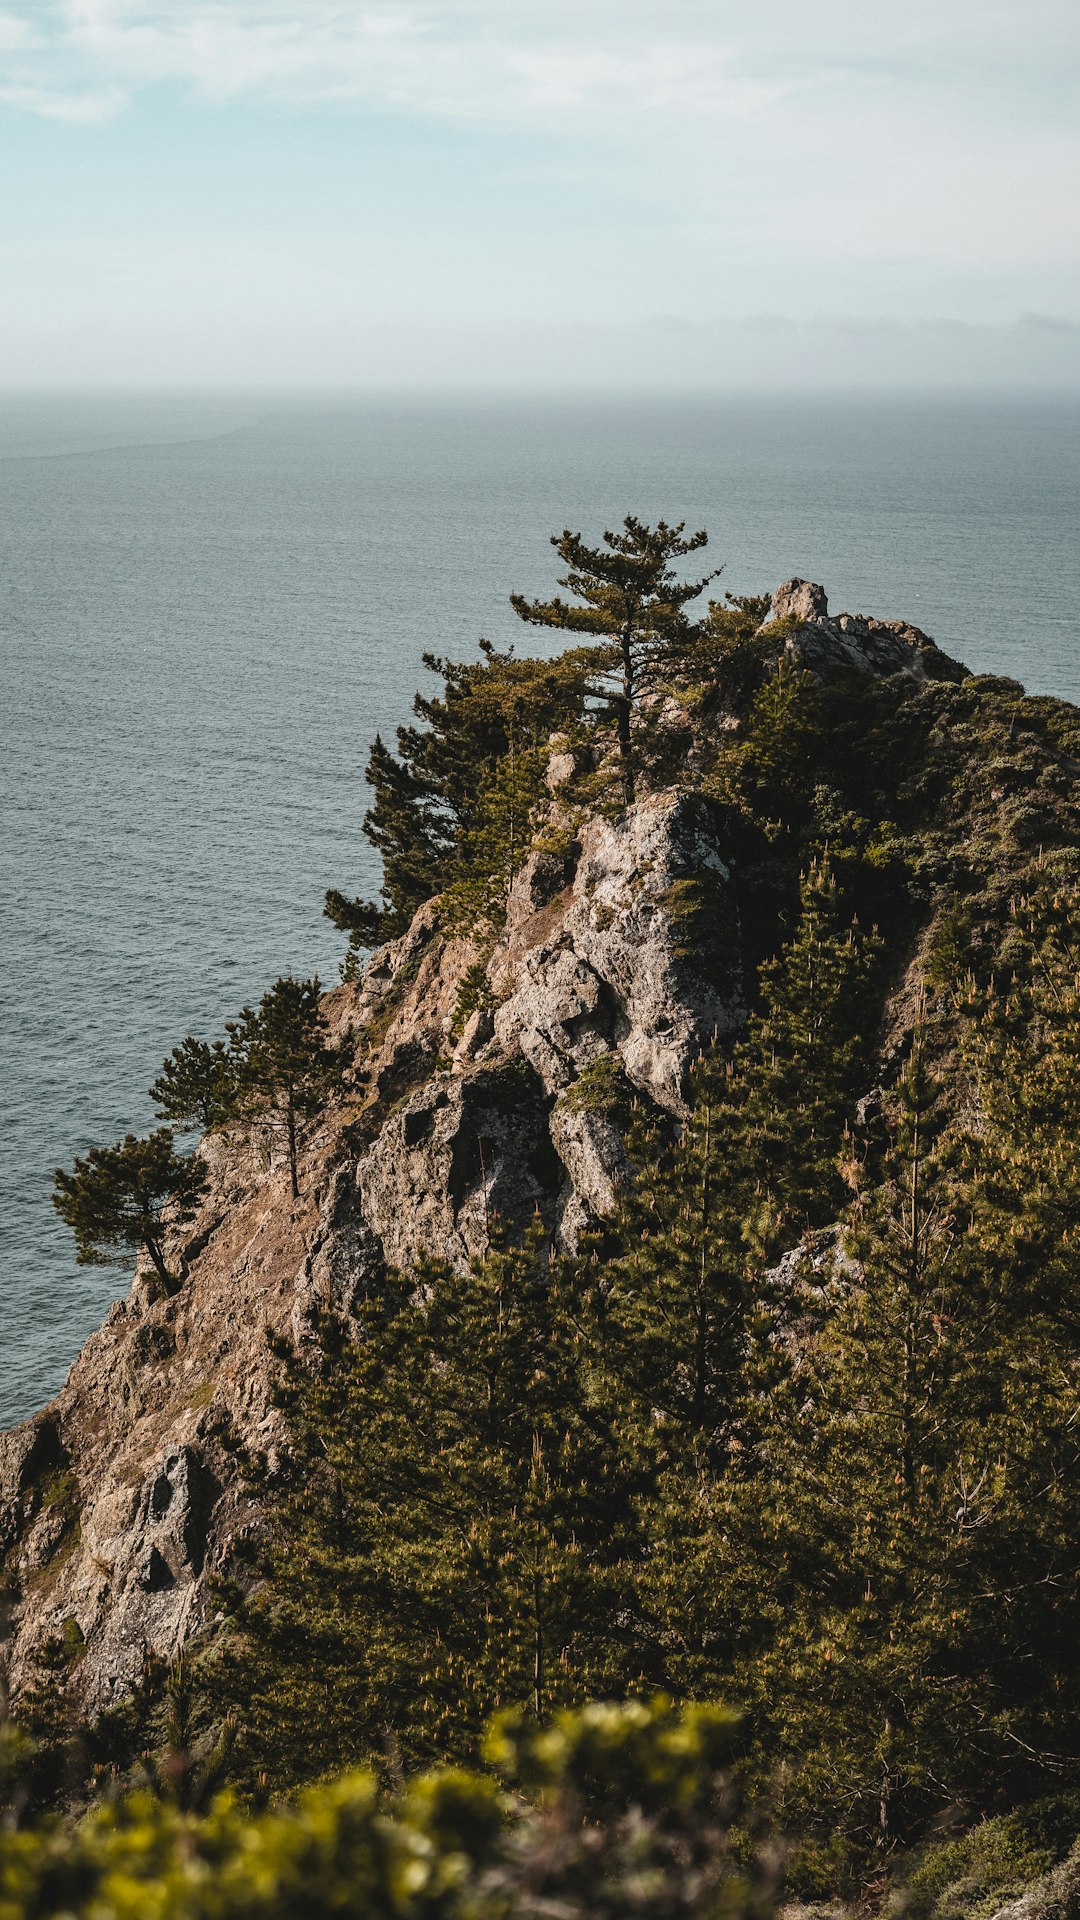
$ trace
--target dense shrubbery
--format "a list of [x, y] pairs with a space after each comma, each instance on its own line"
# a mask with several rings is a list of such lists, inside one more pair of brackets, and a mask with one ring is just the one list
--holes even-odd
[[911, 1920], [989, 1920], [1006, 1904], [1032, 1888], [1022, 1920], [1069, 1920], [1080, 1911], [1080, 1846], [1074, 1845], [1080, 1826], [1080, 1800], [1059, 1797], [1036, 1802], [1022, 1810], [984, 1820], [959, 1837], [934, 1844], [916, 1859], [906, 1878], [904, 1908]]
[[558, 1718], [543, 1733], [512, 1717], [491, 1730], [487, 1772], [432, 1771], [387, 1794], [372, 1774], [353, 1774], [305, 1792], [289, 1808], [248, 1815], [223, 1796], [203, 1815], [185, 1814], [168, 1801], [145, 1793], [99, 1809], [76, 1826], [46, 1825], [0, 1834], [0, 1920], [329, 1920], [329, 1915], [370, 1915], [373, 1920], [595, 1920], [661, 1913], [670, 1920], [763, 1920], [771, 1912], [778, 1861], [743, 1824], [733, 1847], [730, 1823], [738, 1811], [728, 1769], [737, 1749], [737, 1721], [723, 1710], [652, 1703], [594, 1707]]

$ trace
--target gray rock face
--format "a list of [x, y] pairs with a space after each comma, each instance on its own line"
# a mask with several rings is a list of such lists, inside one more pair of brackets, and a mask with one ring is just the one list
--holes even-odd
[[794, 618], [802, 622], [823, 620], [827, 618], [828, 608], [826, 592], [821, 585], [798, 578], [792, 578], [782, 584], [775, 590], [772, 601], [772, 620], [777, 621]]
[[785, 651], [798, 665], [826, 681], [846, 672], [883, 676], [901, 673], [921, 682], [930, 678], [955, 680], [966, 676], [966, 669], [945, 655], [923, 631], [903, 621], [882, 621], [863, 615], [842, 614], [829, 619], [826, 591], [818, 584], [795, 578], [782, 584], [773, 595], [771, 620], [796, 620], [801, 624], [786, 638]]
[[[146, 1645], [170, 1651], [182, 1642], [201, 1614], [199, 1578], [204, 1569], [209, 1528], [217, 1488], [196, 1447], [189, 1444], [164, 1453], [139, 1487], [105, 1488], [83, 1507], [82, 1532], [87, 1557], [82, 1579], [73, 1582], [69, 1592], [70, 1608], [93, 1646], [97, 1683], [90, 1698], [99, 1706], [121, 1696], [139, 1675]], [[100, 1582], [109, 1576], [108, 1605], [102, 1608]]]
[[610, 1115], [565, 1101], [557, 1102], [549, 1119], [551, 1139], [570, 1181], [562, 1195], [557, 1225], [559, 1242], [565, 1247], [573, 1250], [582, 1232], [615, 1207], [618, 1189], [628, 1168], [621, 1128]]
[[437, 1254], [460, 1265], [488, 1250], [493, 1220], [522, 1227], [537, 1210], [552, 1218], [559, 1169], [547, 1129], [545, 1092], [528, 1063], [511, 1060], [499, 1066], [480, 1066], [466, 1078], [439, 1077], [418, 1090], [386, 1123], [373, 1146], [363, 1155], [356, 1174], [365, 1217], [390, 1265], [405, 1269], [424, 1254]]
[[[683, 1110], [687, 1070], [715, 1034], [723, 1039], [740, 1032], [745, 1020], [737, 921], [717, 816], [694, 794], [675, 792], [649, 797], [614, 821], [594, 817], [583, 832], [580, 857], [568, 899], [555, 919], [542, 914], [511, 929], [491, 965], [496, 990], [509, 989], [494, 1018], [495, 1043], [504, 1051], [518, 1050], [531, 1062], [549, 1095], [565, 1090], [586, 1067], [611, 1049], [617, 1051], [631, 1080], [659, 1104], [674, 1112]], [[713, 937], [696, 934], [691, 912], [695, 891], [712, 906]]]

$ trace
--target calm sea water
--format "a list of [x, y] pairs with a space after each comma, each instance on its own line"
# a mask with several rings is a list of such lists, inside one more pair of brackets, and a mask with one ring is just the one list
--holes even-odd
[[79, 1269], [49, 1203], [52, 1167], [153, 1118], [145, 1090], [170, 1047], [189, 1030], [213, 1036], [228, 1016], [287, 968], [334, 980], [342, 942], [320, 915], [324, 888], [373, 889], [378, 874], [360, 830], [366, 745], [406, 716], [424, 648], [469, 655], [481, 633], [502, 641], [515, 634], [507, 594], [549, 589], [555, 573], [547, 535], [569, 523], [594, 536], [628, 511], [707, 525], [731, 590], [763, 590], [795, 572], [825, 582], [833, 608], [908, 616], [974, 667], [1080, 701], [1080, 402], [823, 399], [473, 401], [334, 398], [0, 396], [0, 652], [4, 709], [0, 1070], [0, 1424], [28, 1413], [58, 1389], [80, 1344], [127, 1281], [109, 1270]]

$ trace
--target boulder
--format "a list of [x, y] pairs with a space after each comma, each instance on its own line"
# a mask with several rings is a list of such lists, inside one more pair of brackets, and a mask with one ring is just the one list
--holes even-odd
[[827, 594], [821, 585], [794, 576], [780, 585], [773, 594], [771, 618], [775, 622], [792, 618], [804, 623], [827, 619], [828, 609]]

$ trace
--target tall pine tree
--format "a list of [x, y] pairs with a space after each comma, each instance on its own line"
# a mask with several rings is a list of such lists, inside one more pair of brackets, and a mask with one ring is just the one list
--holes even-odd
[[298, 1144], [301, 1127], [321, 1111], [339, 1084], [353, 1044], [351, 1032], [336, 1044], [328, 1043], [318, 976], [301, 982], [284, 975], [264, 994], [257, 1010], [245, 1007], [235, 1021], [227, 1023], [232, 1058], [235, 1063], [237, 1108], [250, 1114], [262, 1114], [285, 1134], [292, 1194], [299, 1197]]
[[691, 637], [685, 609], [722, 570], [717, 569], [695, 582], [680, 582], [672, 564], [703, 548], [709, 538], [703, 530], [684, 538], [684, 522], [672, 527], [662, 520], [653, 528], [628, 514], [620, 532], [604, 531], [602, 547], [589, 547], [579, 534], [567, 529], [550, 540], [568, 570], [559, 582], [575, 599], [528, 600], [517, 593], [510, 598], [514, 611], [526, 622], [593, 636], [602, 644], [592, 683], [614, 721], [624, 800], [628, 806], [636, 797], [633, 727], [643, 696], [664, 684]]

